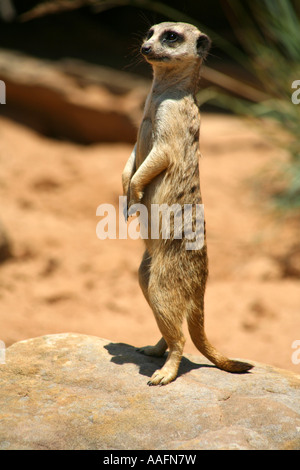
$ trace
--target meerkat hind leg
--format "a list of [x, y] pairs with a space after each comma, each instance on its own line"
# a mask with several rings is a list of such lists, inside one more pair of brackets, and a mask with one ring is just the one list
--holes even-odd
[[[138, 351], [146, 355], [159, 357], [163, 355], [168, 348], [169, 352], [163, 368], [154, 372], [148, 383], [150, 385], [164, 385], [170, 382], [176, 378], [179, 365], [182, 357], [185, 340], [181, 329], [182, 320], [180, 314], [173, 317], [166, 307], [168, 303], [168, 296], [161, 290], [159, 285], [155, 286], [157, 275], [152, 271], [152, 290], [155, 294], [151, 296], [149, 292], [150, 274], [152, 263], [152, 258], [146, 249], [139, 269], [139, 280], [140, 286], [147, 301], [153, 312], [160, 330], [162, 337], [155, 346], [146, 346], [138, 349]], [[162, 312], [158, 305], [164, 305], [166, 310]]]
[[181, 336], [177, 338], [172, 340], [173, 341], [168, 340], [168, 345], [169, 351], [168, 356], [164, 365], [162, 368], [155, 371], [148, 382], [148, 385], [165, 385], [169, 383], [174, 380], [177, 376], [178, 369], [182, 358], [185, 341], [184, 337], [181, 332]]
[[[163, 311], [157, 309], [154, 303], [152, 307], [158, 326], [164, 338], [159, 342], [161, 347], [165, 344], [169, 351], [166, 361], [162, 368], [155, 371], [148, 382], [148, 385], [165, 385], [172, 381], [176, 378], [179, 366], [182, 358], [185, 340], [182, 330], [182, 323], [181, 319], [167, 310]], [[159, 305], [166, 305], [166, 302], [163, 302], [163, 299], [160, 299]], [[150, 299], [150, 305], [151, 303], [151, 297]]]
[[[144, 253], [141, 264], [139, 268], [139, 283], [142, 291], [150, 307], [151, 307], [149, 300], [148, 290], [150, 274], [151, 257], [147, 250]], [[159, 357], [163, 356], [167, 348], [167, 344], [164, 338], [162, 337], [155, 346], [148, 346], [137, 348], [137, 351], [146, 355], [151, 356]]]

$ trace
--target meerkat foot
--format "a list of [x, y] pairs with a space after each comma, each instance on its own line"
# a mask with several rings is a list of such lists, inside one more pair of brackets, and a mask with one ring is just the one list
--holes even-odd
[[163, 337], [161, 338], [155, 346], [148, 346], [142, 347], [137, 349], [137, 351], [148, 356], [161, 357], [162, 357], [167, 349], [167, 344]]
[[163, 356], [163, 355], [165, 351], [163, 349], [163, 351], [158, 348], [155, 346], [143, 346], [145, 347], [138, 348], [137, 351], [147, 356], [159, 357]]
[[159, 369], [154, 372], [147, 384], [150, 386], [158, 385], [162, 386], [167, 384], [171, 382], [176, 378], [177, 374], [177, 370], [178, 369], [174, 370], [164, 367], [161, 369]]
[[164, 365], [161, 369], [156, 370], [148, 382], [148, 385], [165, 385], [173, 381], [177, 376], [178, 369], [181, 361], [182, 356], [183, 348], [185, 341], [183, 336], [179, 338], [176, 344], [176, 348], [172, 343], [168, 345], [164, 338], [159, 341], [156, 346], [159, 346], [167, 348], [169, 345], [169, 351], [167, 359]]

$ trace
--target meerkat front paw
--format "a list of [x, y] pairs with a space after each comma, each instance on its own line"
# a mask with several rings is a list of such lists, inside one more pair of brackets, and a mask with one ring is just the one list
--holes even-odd
[[147, 383], [150, 386], [157, 385], [161, 385], [159, 386], [165, 385], [171, 382], [176, 378], [177, 374], [177, 369], [176, 371], [172, 370], [168, 370], [168, 369], [163, 367], [162, 369], [156, 370]]
[[134, 202], [130, 202], [128, 205], [127, 213], [127, 217], [133, 216], [137, 211], [137, 209], [136, 204], [138, 204]]
[[123, 214], [126, 222], [128, 219], [128, 218], [136, 213], [138, 209], [135, 204], [139, 204], [139, 203], [143, 196], [143, 192], [138, 195], [138, 201], [137, 201], [134, 199], [130, 198], [130, 195], [128, 191], [128, 195], [123, 206]]
[[137, 182], [135, 178], [133, 177], [131, 180], [128, 191], [129, 208], [130, 207], [130, 205], [141, 203], [140, 202], [143, 196], [143, 193], [141, 185]]
[[133, 194], [131, 190], [130, 193], [130, 197], [129, 202], [127, 208], [127, 213], [128, 217], [131, 216], [137, 212], [138, 208], [136, 205], [139, 204], [143, 196], [143, 192], [141, 191], [139, 191]]

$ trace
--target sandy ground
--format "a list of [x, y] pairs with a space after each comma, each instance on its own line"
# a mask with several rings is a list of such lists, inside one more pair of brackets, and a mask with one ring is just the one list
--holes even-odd
[[[100, 219], [95, 212], [100, 204], [109, 203], [115, 205], [118, 216], [118, 198], [121, 193], [121, 173], [131, 150], [131, 145], [116, 144], [83, 146], [48, 139], [27, 128], [0, 117], [0, 183], [1, 219], [12, 242], [13, 258], [0, 265], [0, 338], [7, 346], [14, 342], [39, 335], [64, 332], [77, 332], [101, 337], [138, 346], [155, 343], [159, 338], [159, 333], [153, 316], [138, 286], [137, 271], [143, 251], [142, 240], [99, 240], [96, 235], [96, 226]], [[281, 150], [272, 147], [257, 130], [237, 118], [219, 115], [202, 115], [202, 125], [200, 173], [207, 225], [210, 274], [206, 297], [206, 322], [207, 334], [212, 343], [229, 356], [251, 359], [300, 372], [300, 366], [292, 363], [292, 343], [300, 337], [300, 279], [295, 270], [287, 268], [286, 260], [290, 259], [298, 243], [299, 225], [291, 218], [284, 218], [270, 210], [267, 197], [271, 171], [285, 156]], [[187, 335], [186, 352], [197, 352]]]

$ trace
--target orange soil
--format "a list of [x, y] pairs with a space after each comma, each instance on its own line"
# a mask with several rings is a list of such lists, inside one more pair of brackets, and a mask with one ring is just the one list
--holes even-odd
[[[138, 346], [155, 343], [159, 338], [159, 333], [153, 316], [138, 286], [137, 271], [143, 251], [142, 240], [99, 240], [96, 235], [96, 208], [103, 203], [111, 203], [118, 207], [118, 197], [121, 193], [121, 173], [132, 147], [126, 144], [103, 144], [84, 146], [48, 139], [11, 121], [0, 118], [0, 185], [1, 219], [12, 241], [14, 258], [0, 265], [0, 337], [7, 345], [34, 336], [71, 331], [97, 336]], [[288, 275], [282, 261], [289, 256], [296, 242], [299, 228], [295, 220], [280, 217], [270, 211], [262, 182], [268, 187], [269, 169], [285, 158], [284, 152], [273, 147], [256, 130], [237, 118], [219, 115], [202, 115], [200, 176], [206, 216], [210, 273], [206, 297], [206, 327], [209, 340], [228, 356], [256, 360], [299, 372], [300, 366], [292, 363], [292, 342], [300, 338], [300, 278]], [[186, 352], [197, 352], [187, 335]]]

